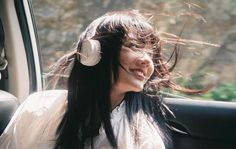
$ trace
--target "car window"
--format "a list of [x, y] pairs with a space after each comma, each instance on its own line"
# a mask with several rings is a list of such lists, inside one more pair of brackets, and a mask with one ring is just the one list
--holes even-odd
[[[236, 56], [236, 46], [235, 42], [236, 36], [235, 28], [236, 29], [235, 20], [236, 12], [234, 9], [236, 5], [236, 1], [232, 0], [218, 1], [197, 1], [191, 2], [187, 1], [159, 0], [132, 0], [121, 0], [117, 1], [113, 0], [98, 1], [90, 0], [32, 0], [33, 10], [38, 32], [42, 56], [42, 62], [44, 85], [46, 85], [50, 76], [48, 74], [50, 66], [56, 62], [61, 56], [73, 49], [73, 45], [77, 42], [79, 35], [92, 20], [110, 10], [131, 9], [138, 9], [153, 14], [154, 23], [162, 40], [165, 57], [170, 57], [172, 51], [176, 46], [175, 42], [178, 42], [177, 47], [179, 50], [179, 57], [178, 62], [173, 72], [173, 76], [180, 85], [190, 88], [197, 89], [201, 89], [208, 86], [213, 85], [213, 88], [207, 93], [199, 95], [192, 95], [175, 92], [168, 90], [164, 90], [164, 94], [172, 96], [173, 94], [178, 96], [204, 100], [229, 101], [236, 101], [236, 81], [235, 77], [236, 65], [236, 61], [234, 57]], [[173, 60], [168, 63], [173, 63]]]

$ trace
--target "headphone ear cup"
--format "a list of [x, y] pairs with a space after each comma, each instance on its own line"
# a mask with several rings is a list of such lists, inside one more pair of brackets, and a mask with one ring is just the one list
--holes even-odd
[[94, 66], [99, 63], [99, 62], [101, 59], [101, 46], [99, 41], [98, 40], [88, 39], [89, 40], [84, 40], [82, 43], [80, 54], [80, 63], [86, 66]]

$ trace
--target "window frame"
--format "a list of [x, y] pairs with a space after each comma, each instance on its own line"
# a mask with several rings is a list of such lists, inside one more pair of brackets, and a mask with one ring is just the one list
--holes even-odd
[[39, 42], [37, 30], [34, 17], [32, 11], [33, 11], [31, 1], [29, 0], [14, 0], [16, 11], [20, 26], [26, 54], [28, 66], [29, 76], [29, 83], [30, 81], [29, 88], [29, 93], [31, 93], [37, 91], [42, 90], [42, 82], [41, 72], [42, 68], [41, 63], [41, 54], [39, 46]]

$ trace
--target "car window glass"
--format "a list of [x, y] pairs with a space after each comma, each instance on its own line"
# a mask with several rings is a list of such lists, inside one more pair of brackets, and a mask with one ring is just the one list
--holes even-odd
[[175, 49], [175, 43], [178, 42], [178, 48], [180, 49], [178, 63], [172, 75], [180, 85], [191, 88], [200, 89], [211, 84], [214, 85], [213, 89], [205, 94], [199, 95], [191, 95], [165, 90], [165, 94], [174, 94], [180, 96], [188, 97], [194, 99], [209, 100], [232, 101], [236, 101], [236, 81], [235, 76], [236, 72], [236, 46], [235, 42], [236, 36], [236, 27], [235, 22], [236, 12], [234, 8], [236, 7], [236, 1], [232, 0], [218, 1], [177, 1], [169, 0], [165, 1], [161, 0], [118, 0], [120, 1], [112, 0], [97, 1], [91, 0], [32, 0], [33, 10], [38, 32], [42, 56], [43, 77], [46, 85], [48, 78], [47, 73], [51, 65], [57, 61], [63, 55], [73, 49], [73, 44], [77, 42], [79, 35], [92, 20], [110, 10], [135, 9], [144, 10], [153, 14], [154, 23], [163, 41], [163, 47], [166, 57], [170, 56], [170, 49]]

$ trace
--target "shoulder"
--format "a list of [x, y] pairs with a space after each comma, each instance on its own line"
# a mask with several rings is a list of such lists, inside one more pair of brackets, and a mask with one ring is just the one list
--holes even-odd
[[67, 95], [67, 91], [65, 90], [49, 90], [45, 91], [42, 91], [36, 92], [32, 94], [20, 105], [15, 113], [12, 118], [12, 122], [13, 121], [23, 120], [26, 116], [27, 120], [30, 117], [36, 117], [44, 115], [48, 115], [59, 108], [61, 108], [65, 109]]
[[20, 128], [23, 130], [27, 129], [27, 127], [34, 126], [39, 128], [39, 127], [44, 125], [44, 122], [55, 118], [56, 119], [61, 115], [59, 114], [64, 112], [66, 108], [66, 105], [67, 91], [63, 90], [49, 90], [47, 91], [40, 91], [32, 94], [19, 106], [17, 110], [14, 114], [9, 124], [8, 125], [9, 127], [13, 126], [14, 127]]
[[26, 99], [26, 101], [29, 100], [34, 100], [48, 98], [56, 98], [67, 95], [67, 90], [46, 90], [44, 91], [39, 91], [32, 94]]
[[37, 146], [38, 144], [43, 142], [45, 145], [45, 140], [54, 139], [54, 135], [57, 127], [64, 112], [65, 112], [66, 106], [67, 90], [49, 90], [47, 91], [42, 91], [31, 94], [19, 107], [13, 116], [0, 139], [0, 143], [3, 143], [1, 147], [8, 144], [14, 145], [20, 148], [32, 148], [32, 146]]
[[49, 108], [55, 104], [57, 103], [61, 103], [66, 102], [67, 95], [67, 91], [65, 90], [48, 90], [46, 91], [40, 91], [32, 94], [21, 104], [26, 108], [28, 108], [28, 110], [33, 111], [43, 108]]

